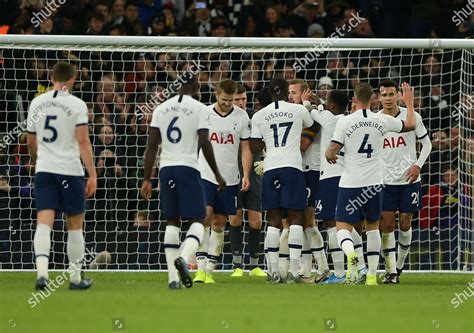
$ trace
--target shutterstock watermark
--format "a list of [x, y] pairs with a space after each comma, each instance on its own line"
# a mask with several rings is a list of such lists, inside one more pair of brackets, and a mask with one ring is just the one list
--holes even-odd
[[30, 21], [34, 26], [36, 28], [40, 26], [42, 22], [54, 14], [60, 6], [65, 4], [67, 0], [51, 0], [46, 3], [46, 5], [38, 12], [34, 12], [32, 17]]
[[314, 44], [311, 50], [306, 53], [304, 57], [295, 59], [297, 60], [293, 65], [293, 69], [297, 72], [304, 70], [308, 64], [314, 61], [319, 58], [319, 56], [330, 49], [338, 39], [343, 37], [345, 34], [350, 32], [363, 22], [364, 18], [359, 17], [359, 12], [350, 14], [352, 17], [348, 20], [349, 25], [345, 24], [341, 27], [336, 27], [336, 31], [333, 32], [330, 36], [325, 38], [325, 40], [317, 44]]
[[192, 78], [198, 74], [201, 70], [206, 68], [205, 66], [193, 60], [192, 64], [188, 67], [187, 71], [181, 74], [161, 92], [153, 94], [149, 101], [144, 105], [138, 107], [141, 113], [136, 116], [141, 120], [146, 113], [153, 112], [155, 108], [170, 97], [181, 89], [182, 85]]
[[[371, 199], [374, 197], [386, 187], [386, 184], [400, 178], [406, 171], [410, 167], [417, 161], [410, 156], [404, 156], [404, 158], [397, 167], [388, 170], [388, 173], [384, 177], [384, 184], [379, 184], [372, 186], [364, 188], [361, 194], [354, 199], [349, 199], [349, 204], [347, 204], [345, 208], [347, 212], [351, 215], [354, 213]], [[412, 199], [418, 202], [419, 200], [418, 196]]]
[[5, 148], [9, 145], [14, 142], [16, 142], [16, 139], [22, 135], [27, 129], [29, 124], [30, 126], [34, 123], [37, 123], [40, 119], [46, 115], [45, 113], [40, 110], [36, 111], [32, 114], [31, 119], [26, 119], [20, 123], [12, 130], [7, 134], [3, 136], [2, 140], [0, 143], [0, 147], [4, 149]]
[[468, 287], [460, 293], [455, 293], [455, 297], [451, 298], [451, 303], [455, 309], [457, 308], [466, 301], [470, 298], [474, 296], [474, 278], [472, 278], [472, 281], [468, 282]]
[[49, 297], [68, 280], [68, 275], [72, 274], [72, 273], [80, 264], [84, 267], [93, 260], [96, 255], [95, 250], [90, 250], [86, 248], [86, 254], [81, 262], [71, 263], [67, 270], [63, 272], [50, 281], [45, 289], [38, 292], [33, 292], [31, 297], [27, 301], [31, 308], [33, 309], [43, 301]]
[[456, 24], [456, 26], [460, 26], [462, 22], [468, 19], [473, 12], [474, 10], [474, 0], [470, 0], [466, 5], [466, 6], [459, 11], [454, 11], [454, 15], [452, 17], [452, 22]]

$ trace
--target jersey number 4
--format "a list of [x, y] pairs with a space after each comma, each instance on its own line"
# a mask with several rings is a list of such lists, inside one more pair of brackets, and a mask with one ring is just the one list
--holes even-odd
[[368, 159], [372, 157], [373, 148], [372, 150], [372, 145], [367, 143], [368, 142], [369, 134], [365, 134], [361, 145], [358, 151], [358, 153], [366, 154]]
[[[286, 146], [286, 142], [290, 131], [293, 124], [293, 122], [284, 122], [286, 123], [273, 124], [269, 127], [273, 130], [274, 142], [274, 147], [282, 147]], [[280, 128], [281, 127], [285, 127], [285, 131], [282, 139], [281, 144], [279, 143], [278, 132], [278, 128]]]

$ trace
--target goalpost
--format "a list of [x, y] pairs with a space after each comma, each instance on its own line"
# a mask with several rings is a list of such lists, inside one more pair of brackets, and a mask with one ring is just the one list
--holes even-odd
[[[153, 108], [174, 93], [189, 73], [198, 74], [201, 85], [201, 100], [205, 103], [214, 102], [212, 84], [229, 77], [247, 88], [248, 108], [261, 108], [258, 93], [274, 76], [305, 79], [324, 101], [328, 89], [343, 89], [352, 96], [353, 87], [360, 81], [366, 81], [376, 87], [381, 79], [389, 78], [410, 83], [416, 90], [415, 107], [422, 116], [433, 143], [433, 152], [422, 173], [425, 210], [413, 220], [413, 241], [406, 268], [415, 271], [474, 271], [473, 181], [474, 157], [474, 41], [454, 39], [376, 39], [240, 38], [72, 36], [0, 35], [0, 270], [30, 270], [34, 268], [33, 238], [35, 223], [33, 172], [25, 143], [26, 115], [29, 104], [34, 97], [50, 89], [49, 76], [52, 66], [62, 59], [76, 66], [77, 80], [72, 93], [88, 103], [91, 138], [99, 171], [98, 190], [94, 199], [88, 200], [85, 230], [87, 267], [111, 270], [161, 270], [165, 268], [165, 258], [162, 244], [165, 223], [159, 209], [159, 198], [156, 190], [151, 202], [144, 202], [139, 195], [148, 122]], [[50, 269], [66, 269], [66, 242], [62, 217], [58, 216], [53, 229]], [[232, 257], [227, 236], [219, 268], [230, 269]], [[103, 264], [94, 261], [99, 252], [107, 263]], [[371, 109], [378, 110], [379, 104], [375, 99]]]

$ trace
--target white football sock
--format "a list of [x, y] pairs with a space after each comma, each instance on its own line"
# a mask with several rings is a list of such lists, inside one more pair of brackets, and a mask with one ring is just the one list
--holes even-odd
[[287, 229], [283, 229], [279, 240], [279, 253], [278, 266], [280, 274], [282, 278], [286, 278], [289, 268], [289, 255], [288, 238], [289, 230]]
[[164, 241], [164, 248], [167, 265], [168, 271], [168, 282], [170, 283], [174, 281], [179, 281], [178, 273], [175, 267], [174, 262], [179, 256], [180, 231], [180, 228], [172, 225], [167, 225], [165, 230]]
[[297, 276], [299, 267], [302, 248], [304, 234], [302, 226], [298, 225], [291, 225], [289, 228], [288, 244], [289, 248], [290, 260], [290, 271], [293, 276]]
[[334, 273], [336, 277], [343, 277], [345, 273], [344, 266], [344, 252], [340, 248], [338, 244], [337, 237], [336, 235], [337, 231], [336, 226], [328, 229], [327, 234], [328, 232], [328, 245], [329, 249], [332, 259], [334, 267]]
[[69, 261], [69, 265], [70, 281], [74, 283], [79, 283], [81, 280], [81, 273], [84, 256], [85, 250], [85, 244], [83, 234], [83, 229], [77, 230], [68, 230], [67, 251]]
[[396, 273], [396, 265], [395, 250], [396, 252], [395, 243], [395, 235], [393, 231], [389, 233], [382, 233], [382, 254], [385, 260], [386, 271], [389, 273]]
[[42, 277], [48, 279], [48, 270], [49, 258], [51, 243], [51, 229], [48, 225], [44, 224], [37, 224], [36, 231], [34, 237], [34, 243], [35, 259], [38, 279]]
[[180, 256], [188, 263], [196, 252], [203, 238], [204, 228], [203, 224], [200, 222], [193, 222], [190, 226], [186, 234], [186, 237], [183, 243], [182, 251]]
[[359, 260], [358, 267], [359, 270], [366, 268], [366, 265], [364, 257], [363, 250], [362, 238], [359, 234], [355, 228], [353, 228], [351, 233], [354, 244], [354, 248]]
[[345, 229], [340, 229], [342, 230], [338, 230], [336, 234], [338, 243], [340, 248], [341, 248], [346, 256], [348, 256], [354, 252], [355, 252], [354, 247], [352, 236], [350, 231]]
[[368, 275], [375, 275], [377, 271], [379, 260], [381, 244], [381, 239], [379, 230], [372, 230], [366, 231], [367, 241], [367, 249], [368, 271]]
[[267, 251], [272, 273], [274, 274], [279, 271], [278, 263], [279, 257], [280, 230], [277, 228], [268, 225], [265, 240], [266, 245], [267, 243]]
[[224, 241], [224, 231], [218, 232], [211, 230], [211, 234], [210, 236], [209, 243], [208, 258], [206, 268], [206, 272], [210, 273], [213, 272], [220, 257], [222, 253]]
[[399, 269], [403, 269], [407, 255], [409, 254], [411, 242], [412, 240], [412, 229], [411, 227], [408, 231], [404, 231], [400, 230], [399, 235], [398, 247], [398, 251], [397, 268]]
[[196, 258], [197, 266], [198, 270], [205, 270], [207, 262], [207, 257], [208, 253], [207, 252], [209, 247], [210, 227], [205, 227], [204, 230], [203, 239], [196, 253]]
[[324, 241], [320, 232], [317, 227], [309, 227], [305, 229], [305, 234], [308, 239], [310, 244], [311, 250], [317, 263], [317, 272], [320, 274], [329, 269], [326, 255], [324, 247]]
[[301, 259], [301, 274], [305, 277], [309, 277], [311, 274], [312, 259], [312, 255], [309, 243], [307, 237], [303, 237], [303, 245]]

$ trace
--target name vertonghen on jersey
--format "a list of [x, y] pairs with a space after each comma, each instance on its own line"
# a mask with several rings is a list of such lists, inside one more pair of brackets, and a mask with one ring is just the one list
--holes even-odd
[[71, 116], [72, 115], [72, 111], [69, 107], [58, 101], [46, 101], [36, 106], [32, 109], [32, 111], [35, 115], [39, 113], [43, 115], [42, 110], [43, 110], [47, 108], [55, 107], [60, 109], [64, 112], [65, 112], [67, 116]]

